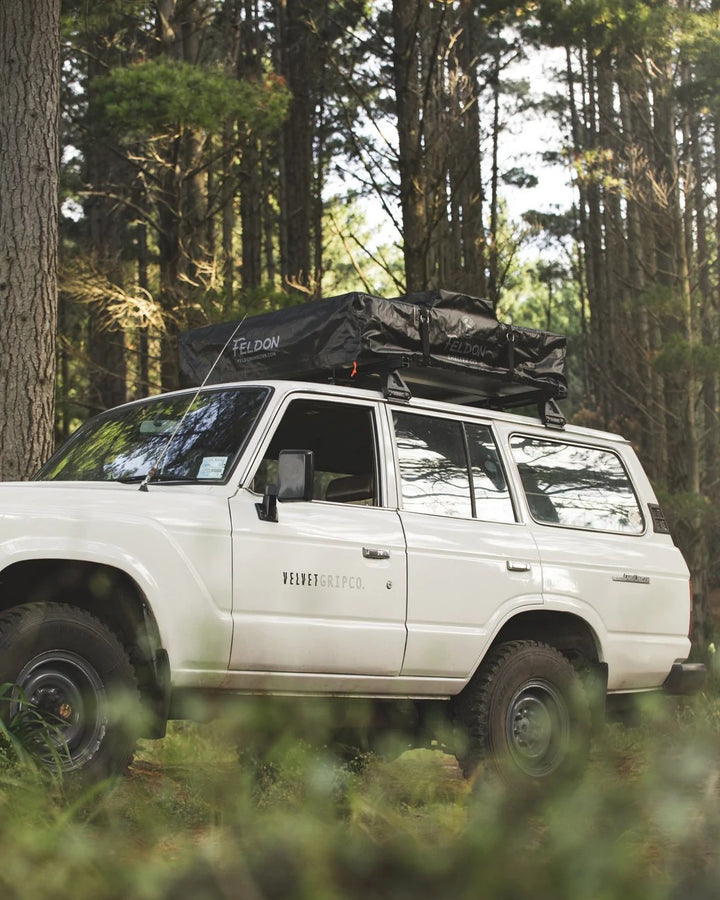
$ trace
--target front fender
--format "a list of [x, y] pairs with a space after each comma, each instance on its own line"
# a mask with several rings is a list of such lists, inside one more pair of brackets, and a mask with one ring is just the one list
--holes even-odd
[[227, 671], [232, 637], [231, 542], [227, 499], [218, 490], [173, 490], [170, 486], [139, 493], [135, 487], [112, 485], [81, 489], [50, 483], [17, 485], [28, 490], [9, 492], [16, 508], [10, 512], [4, 485], [0, 487], [0, 571], [17, 562], [37, 560], [62, 560], [95, 563], [121, 570], [138, 585], [155, 617], [163, 647], [167, 650], [172, 670]]

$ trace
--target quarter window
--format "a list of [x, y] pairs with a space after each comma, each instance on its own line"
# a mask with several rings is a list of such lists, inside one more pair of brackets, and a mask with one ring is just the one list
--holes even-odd
[[489, 427], [476, 423], [467, 423], [440, 418], [395, 412], [394, 419], [400, 471], [403, 506], [405, 510], [457, 517], [476, 517], [487, 521], [506, 522], [516, 521], [502, 468]]
[[501, 462], [489, 426], [473, 423], [466, 423], [465, 427], [471, 464], [472, 483], [475, 506], [475, 516], [479, 519], [496, 522], [515, 522], [515, 515]]
[[616, 454], [608, 450], [514, 435], [511, 440], [511, 447], [522, 481], [531, 515], [537, 522], [601, 531], [640, 534], [644, 528], [643, 518], [633, 489], [625, 468]]

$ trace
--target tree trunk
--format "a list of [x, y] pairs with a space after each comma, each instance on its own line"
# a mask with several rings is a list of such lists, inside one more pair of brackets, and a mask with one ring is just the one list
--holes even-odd
[[[205, 135], [196, 128], [185, 128], [182, 133], [183, 175], [181, 185], [181, 237], [184, 258], [183, 273], [192, 286], [201, 290], [205, 287], [208, 279], [203, 270], [212, 268], [212, 261], [208, 251], [207, 238], [208, 209], [207, 198], [208, 192], [206, 182], [208, 175], [204, 171]], [[201, 36], [208, 5], [207, 0], [183, 0], [176, 13], [182, 36], [182, 60], [196, 66], [201, 60]]]
[[653, 225], [653, 206], [656, 201], [650, 180], [653, 169], [654, 147], [649, 91], [642, 52], [630, 52], [623, 55], [620, 71], [620, 94], [624, 149], [625, 178], [628, 185], [626, 203], [629, 304], [635, 347], [635, 380], [630, 394], [635, 397], [639, 420], [639, 449], [651, 478], [663, 478], [667, 464], [667, 431], [664, 404], [664, 379], [651, 363], [659, 348], [657, 342], [659, 331], [657, 312], [649, 301], [656, 279], [655, 241]]
[[[92, 265], [111, 283], [122, 288], [124, 280], [122, 257], [127, 238], [125, 212], [112, 198], [118, 185], [127, 183], [132, 175], [114, 150], [117, 145], [118, 136], [95, 124], [103, 118], [93, 114], [88, 116], [89, 125], [83, 147], [84, 179], [92, 194], [84, 204], [87, 227], [88, 247]], [[126, 401], [126, 362], [123, 327], [117, 322], [109, 320], [104, 309], [94, 301], [89, 311], [88, 353], [91, 361], [88, 389], [88, 411], [96, 413]], [[96, 102], [93, 89], [96, 79], [113, 66], [121, 64], [120, 53], [109, 29], [87, 34], [88, 109], [94, 113]]]
[[[166, 328], [161, 343], [161, 383], [164, 390], [178, 388], [178, 335], [184, 324], [188, 286], [196, 280], [199, 267], [206, 257], [202, 242], [204, 232], [205, 203], [202, 181], [198, 173], [201, 137], [192, 129], [180, 128], [169, 144], [163, 170], [159, 178], [158, 240], [160, 303]], [[199, 50], [198, 28], [203, 4], [198, 0], [157, 0], [157, 35], [164, 52], [171, 58], [196, 62]]]
[[459, 88], [458, 93], [460, 129], [451, 177], [451, 195], [456, 201], [460, 214], [459, 227], [454, 234], [460, 249], [460, 268], [457, 274], [457, 288], [473, 295], [487, 296], [486, 263], [486, 247], [483, 216], [484, 193], [481, 176], [479, 93], [477, 65], [480, 48], [481, 28], [477, 20], [476, 4], [469, 0], [461, 0], [461, 30], [457, 44]]
[[695, 380], [690, 349], [694, 338], [694, 325], [689, 285], [679, 190], [679, 176], [677, 155], [674, 92], [670, 62], [658, 64], [654, 88], [655, 142], [657, 153], [655, 168], [665, 200], [656, 209], [658, 275], [659, 285], [666, 291], [671, 307], [670, 315], [666, 316], [665, 341], [683, 342], [688, 349], [686, 365], [680, 370], [676, 368], [666, 380], [666, 396], [669, 421], [669, 433], [673, 434], [674, 452], [670, 453], [668, 475], [671, 488], [678, 491], [697, 491], [699, 487], [699, 444], [695, 420]]
[[314, 114], [311, 89], [315, 63], [311, 49], [312, 45], [308, 11], [303, 0], [286, 0], [278, 6], [278, 27], [280, 50], [280, 72], [285, 78], [292, 97], [288, 114], [282, 130], [281, 153], [282, 157], [280, 202], [281, 206], [281, 262], [283, 281], [290, 289], [294, 285], [309, 286], [311, 274], [312, 173], [313, 169], [312, 151], [314, 136]]
[[418, 35], [422, 33], [422, 12], [425, 0], [393, 0], [392, 16], [394, 39], [394, 77], [399, 149], [400, 199], [401, 203], [406, 286], [408, 292], [425, 290], [428, 286], [427, 249], [428, 212], [427, 207], [427, 180], [422, 149], [422, 112], [420, 74], [420, 51]]
[[[241, 282], [244, 291], [257, 291], [262, 284], [263, 216], [263, 193], [271, 193], [263, 181], [261, 168], [262, 163], [258, 137], [251, 132], [241, 133], [241, 156], [238, 181], [240, 200], [240, 215], [242, 235], [242, 263]], [[245, 13], [242, 25], [237, 71], [240, 78], [260, 78], [262, 74], [262, 61], [257, 43], [259, 24], [255, 18], [257, 12], [252, 3], [244, 2]], [[242, 129], [244, 123], [238, 123], [238, 128]]]
[[[588, 316], [589, 274], [587, 270], [587, 249], [589, 245], [586, 190], [583, 179], [578, 179], [576, 185], [578, 193], [577, 214], [577, 262], [576, 266], [581, 306], [581, 317], [583, 341], [586, 348], [590, 346], [590, 337], [588, 325]], [[577, 100], [578, 81], [574, 68], [570, 46], [565, 46], [565, 73], [568, 92], [568, 101], [570, 120], [571, 145], [576, 158], [580, 154], [582, 127]], [[595, 399], [594, 391], [591, 384], [589, 355], [586, 351], [582, 356], [582, 370], [583, 396], [591, 401]], [[582, 92], [582, 79], [578, 86]]]
[[3, 406], [0, 427], [0, 480], [28, 478], [53, 450], [57, 308], [59, 45], [59, 0], [2, 0], [0, 7], [0, 231], [0, 383], [3, 389]]
[[607, 341], [608, 326], [607, 303], [607, 276], [603, 245], [602, 213], [600, 175], [596, 168], [596, 157], [600, 150], [597, 131], [597, 99], [595, 62], [592, 53], [587, 51], [585, 55], [585, 106], [582, 141], [580, 155], [587, 154], [583, 176], [585, 181], [585, 205], [587, 221], [587, 243], [585, 248], [587, 264], [588, 300], [593, 327], [591, 333], [590, 353], [591, 379], [598, 408], [607, 424], [610, 407], [608, 377], [608, 348]]

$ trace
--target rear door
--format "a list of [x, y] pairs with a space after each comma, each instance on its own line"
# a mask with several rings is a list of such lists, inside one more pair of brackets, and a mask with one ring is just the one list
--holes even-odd
[[537, 548], [526, 527], [518, 521], [490, 422], [427, 414], [398, 408], [393, 413], [402, 508], [400, 513], [408, 548], [408, 640], [402, 675], [468, 678], [482, 656], [492, 634], [507, 615], [519, 609], [542, 606], [541, 571]]

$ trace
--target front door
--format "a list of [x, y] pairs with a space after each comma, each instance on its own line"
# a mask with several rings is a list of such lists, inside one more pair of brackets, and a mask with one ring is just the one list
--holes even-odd
[[[371, 404], [299, 396], [287, 402], [279, 422], [268, 443], [249, 489], [243, 489], [230, 501], [233, 531], [233, 625], [231, 670], [342, 675], [397, 675], [401, 669], [406, 639], [406, 569], [405, 542], [397, 510], [383, 506], [385, 489], [379, 460], [376, 412]], [[275, 480], [278, 452], [284, 449], [312, 449], [315, 467], [314, 500], [278, 504], [278, 522], [260, 521], [255, 506], [266, 485]]]

